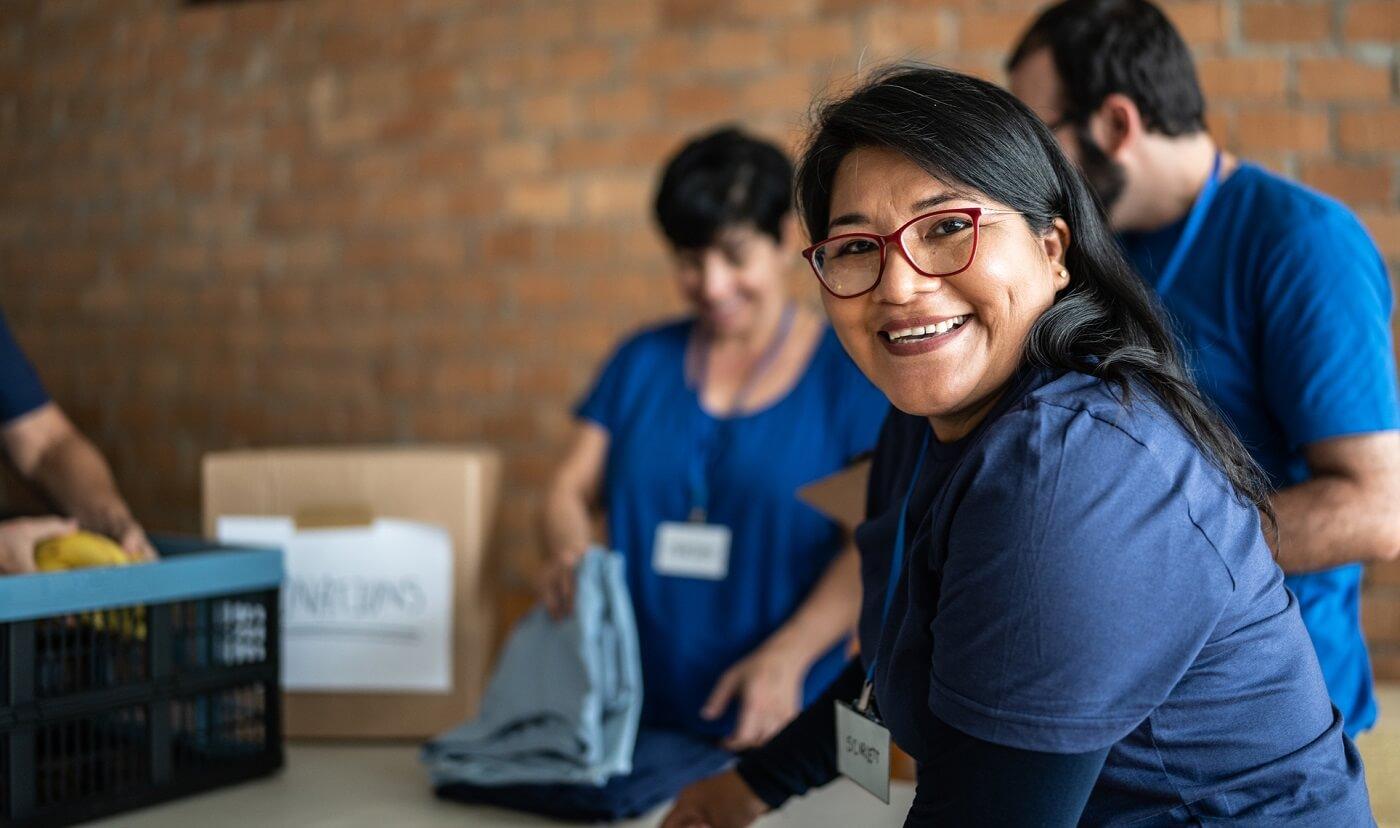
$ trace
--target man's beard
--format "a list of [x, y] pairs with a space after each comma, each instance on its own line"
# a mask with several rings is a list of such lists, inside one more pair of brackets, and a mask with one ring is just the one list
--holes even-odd
[[1126, 184], [1126, 175], [1121, 165], [1108, 157], [1093, 139], [1086, 125], [1076, 126], [1076, 139], [1078, 143], [1079, 165], [1086, 180], [1099, 200], [1105, 215], [1109, 215], [1114, 205], [1121, 196]]

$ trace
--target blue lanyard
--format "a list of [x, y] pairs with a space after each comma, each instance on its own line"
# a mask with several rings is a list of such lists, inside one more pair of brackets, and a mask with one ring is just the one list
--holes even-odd
[[[909, 505], [925, 459], [930, 439], [929, 432], [925, 431], [918, 458], [907, 490], [902, 502], [894, 542], [890, 573], [889, 573], [882, 612], [880, 630], [883, 637], [893, 596], [899, 579], [902, 573], [906, 542], [906, 522]], [[872, 653], [870, 663], [866, 676], [866, 689], [862, 694], [862, 710], [868, 705], [869, 689], [872, 684], [877, 663], [879, 647], [877, 643], [876, 653]]]
[[1208, 180], [1192, 206], [1181, 234], [1175, 245], [1166, 265], [1160, 272], [1156, 281], [1155, 290], [1160, 295], [1164, 296], [1178, 275], [1186, 256], [1204, 224], [1204, 220], [1218, 188], [1222, 154], [1217, 150]]
[[[721, 420], [717, 428], [704, 437], [690, 465], [690, 478], [691, 508], [689, 519], [698, 522], [707, 521], [710, 502], [708, 480], [713, 466], [724, 452], [728, 442], [728, 430], [733, 416], [737, 414], [759, 379], [776, 360], [791, 331], [796, 313], [795, 303], [789, 303], [785, 308], [774, 338], [750, 370], [734, 399], [730, 410]], [[697, 405], [702, 405], [703, 390], [707, 377], [708, 344], [703, 342], [703, 348], [698, 355], [695, 371], [696, 381]]]

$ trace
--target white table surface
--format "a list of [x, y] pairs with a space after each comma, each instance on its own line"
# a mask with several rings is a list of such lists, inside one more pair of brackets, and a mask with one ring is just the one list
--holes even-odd
[[[417, 761], [417, 746], [401, 744], [383, 745], [309, 744], [288, 744], [285, 767], [278, 775], [92, 823], [98, 826], [138, 826], [154, 828], [249, 828], [253, 826], [297, 826], [301, 828], [332, 826], [394, 826], [398, 828], [426, 828], [430, 826], [517, 826], [522, 827], [562, 824], [541, 817], [481, 806], [469, 806], [436, 800], [431, 793], [426, 774]], [[757, 823], [762, 828], [813, 828], [859, 826], [900, 826], [914, 794], [911, 784], [895, 782], [890, 806], [884, 805], [848, 781], [841, 780], [794, 802]], [[649, 828], [658, 824], [666, 809], [662, 807], [642, 818], [617, 824], [625, 828]]]

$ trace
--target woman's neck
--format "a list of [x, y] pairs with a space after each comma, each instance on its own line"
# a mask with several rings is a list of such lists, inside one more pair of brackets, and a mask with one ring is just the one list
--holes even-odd
[[[727, 351], [755, 355], [762, 353], [769, 347], [781, 326], [791, 301], [783, 297], [765, 304], [756, 316], [754, 323], [741, 330], [728, 333], [709, 332], [712, 348]], [[800, 309], [794, 308], [794, 315]]]
[[969, 406], [949, 414], [926, 417], [939, 443], [950, 443], [962, 439], [972, 432], [988, 415], [1009, 389], [1011, 382], [1010, 380], [995, 391]]

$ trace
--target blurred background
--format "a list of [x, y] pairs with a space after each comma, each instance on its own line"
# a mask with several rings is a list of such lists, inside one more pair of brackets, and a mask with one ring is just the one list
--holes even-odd
[[[1002, 81], [1001, 60], [1041, 0], [599, 0], [595, 2], [428, 0], [278, 0], [211, 2], [172, 0], [8, 0], [0, 5], [0, 304], [54, 396], [109, 458], [139, 518], [154, 531], [199, 530], [199, 461], [208, 450], [289, 444], [480, 442], [500, 447], [506, 460], [502, 513], [491, 551], [502, 566], [508, 614], [521, 607], [538, 552], [533, 516], [542, 483], [562, 448], [574, 403], [613, 342], [640, 323], [678, 311], [667, 258], [649, 216], [657, 165], [688, 135], [720, 122], [736, 122], [795, 149], [813, 93], [840, 90], [859, 69], [894, 58], [919, 57]], [[1396, 274], [1400, 269], [1400, 4], [1393, 0], [1194, 0], [1164, 4], [1198, 56], [1211, 128], [1228, 148], [1343, 200], [1363, 217]], [[1369, 569], [1365, 613], [1378, 675], [1400, 680], [1400, 564]], [[815, 299], [816, 284], [794, 266], [802, 295]]]

